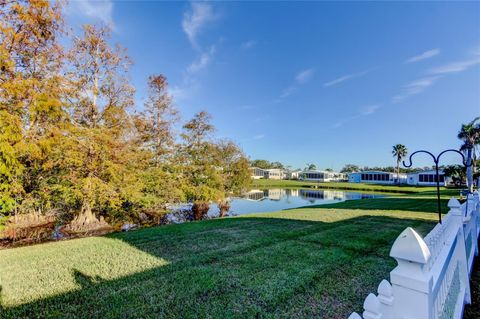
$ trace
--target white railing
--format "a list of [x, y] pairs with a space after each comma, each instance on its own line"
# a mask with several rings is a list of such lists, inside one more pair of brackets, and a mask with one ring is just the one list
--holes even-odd
[[390, 252], [390, 256], [397, 260], [398, 266], [390, 272], [390, 281], [384, 280], [380, 283], [376, 294], [370, 293], [365, 300], [362, 316], [355, 312], [350, 315], [348, 319], [431, 319], [462, 318], [462, 314], [465, 304], [471, 303], [470, 288], [470, 275], [475, 257], [479, 253], [478, 241], [480, 230], [480, 206], [479, 193], [475, 193], [467, 197], [467, 201], [461, 205], [454, 197], [448, 203], [449, 211], [442, 220], [442, 224], [437, 224], [428, 235], [422, 238], [411, 228], [405, 229], [395, 241]]

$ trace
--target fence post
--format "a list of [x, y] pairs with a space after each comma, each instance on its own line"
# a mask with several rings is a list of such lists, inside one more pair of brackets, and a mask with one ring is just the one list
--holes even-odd
[[475, 252], [477, 256], [479, 255], [478, 238], [478, 236], [480, 232], [480, 203], [479, 192], [475, 191], [473, 196], [474, 198], [474, 210], [472, 213], [473, 217], [475, 220], [475, 226], [476, 230], [475, 235], [475, 246], [476, 248]]
[[399, 236], [395, 241], [390, 252], [390, 256], [396, 260], [399, 265], [391, 271], [390, 275], [393, 293], [395, 297], [395, 301], [393, 305], [394, 318], [431, 318], [432, 311], [431, 302], [431, 294], [433, 286], [433, 279], [426, 268], [427, 263], [431, 256], [431, 254], [425, 242], [412, 228], [407, 227]]
[[378, 293], [378, 299], [380, 303], [381, 307], [380, 307], [382, 315], [382, 318], [388, 319], [392, 319], [394, 318], [393, 313], [393, 308], [394, 300], [392, 288], [391, 284], [386, 280], [382, 280], [378, 287], [377, 291]]
[[459, 254], [458, 259], [461, 265], [460, 268], [461, 273], [460, 278], [461, 282], [465, 288], [465, 303], [470, 304], [471, 302], [470, 284], [469, 280], [468, 261], [468, 257], [466, 251], [466, 240], [464, 232], [463, 222], [464, 218], [463, 213], [460, 202], [456, 198], [452, 197], [448, 202], [448, 206], [450, 209], [449, 214], [451, 214], [456, 227], [455, 231], [457, 231], [457, 241], [458, 249], [456, 250]]

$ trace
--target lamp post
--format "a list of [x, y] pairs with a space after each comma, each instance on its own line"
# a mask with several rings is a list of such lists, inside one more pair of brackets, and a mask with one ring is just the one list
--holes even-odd
[[462, 158], [462, 163], [466, 168], [471, 167], [473, 163], [470, 159], [466, 163], [465, 156], [460, 151], [453, 149], [448, 149], [443, 151], [436, 156], [430, 152], [425, 150], [421, 150], [413, 152], [409, 157], [409, 162], [408, 166], [403, 160], [403, 166], [407, 168], [411, 167], [413, 165], [412, 158], [415, 154], [420, 153], [425, 153], [431, 156], [435, 164], [436, 185], [437, 193], [438, 215], [440, 224], [442, 223], [441, 206], [440, 196], [439, 165], [439, 161], [442, 155], [446, 153], [451, 152], [458, 153]]

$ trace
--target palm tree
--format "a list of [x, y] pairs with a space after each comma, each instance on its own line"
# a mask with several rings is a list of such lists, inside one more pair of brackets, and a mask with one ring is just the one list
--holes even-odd
[[476, 171], [476, 154], [475, 149], [476, 145], [480, 144], [480, 117], [477, 117], [472, 121], [466, 124], [463, 124], [457, 136], [457, 137], [463, 141], [463, 143], [459, 149], [466, 154], [467, 159], [467, 163], [471, 163], [474, 165], [467, 167], [467, 181], [468, 187], [470, 192], [473, 192], [473, 175]]
[[399, 169], [400, 163], [404, 157], [406, 157], [408, 153], [408, 151], [405, 145], [401, 144], [396, 144], [395, 146], [394, 144], [392, 151], [392, 155], [397, 158], [396, 159], [397, 167], [396, 165], [397, 177], [396, 181], [398, 185], [400, 183], [399, 174]]

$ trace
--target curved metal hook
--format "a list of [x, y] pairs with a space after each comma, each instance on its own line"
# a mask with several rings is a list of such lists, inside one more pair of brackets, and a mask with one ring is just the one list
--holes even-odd
[[465, 167], [469, 167], [473, 165], [473, 160], [469, 161], [470, 162], [469, 165], [466, 161], [464, 154], [458, 150], [453, 149], [449, 149], [444, 151], [443, 151], [437, 156], [437, 160], [439, 160], [441, 156], [445, 153], [450, 152], [455, 152], [459, 154], [462, 158], [462, 163]]
[[412, 158], [415, 154], [420, 153], [425, 153], [429, 155], [433, 158], [434, 162], [437, 163], [437, 158], [431, 153], [425, 150], [418, 150], [420, 151], [416, 151], [409, 156], [409, 165], [406, 165], [405, 161], [402, 161], [403, 166], [407, 168], [411, 167], [413, 165]]
[[469, 161], [470, 163], [469, 165], [465, 159], [465, 155], [463, 155], [463, 153], [458, 150], [453, 150], [453, 149], [451, 150], [446, 150], [437, 155], [439, 159], [443, 154], [443, 153], [452, 152], [459, 153], [462, 158], [462, 162], [463, 166], [468, 167], [472, 166], [473, 164], [473, 159]]

